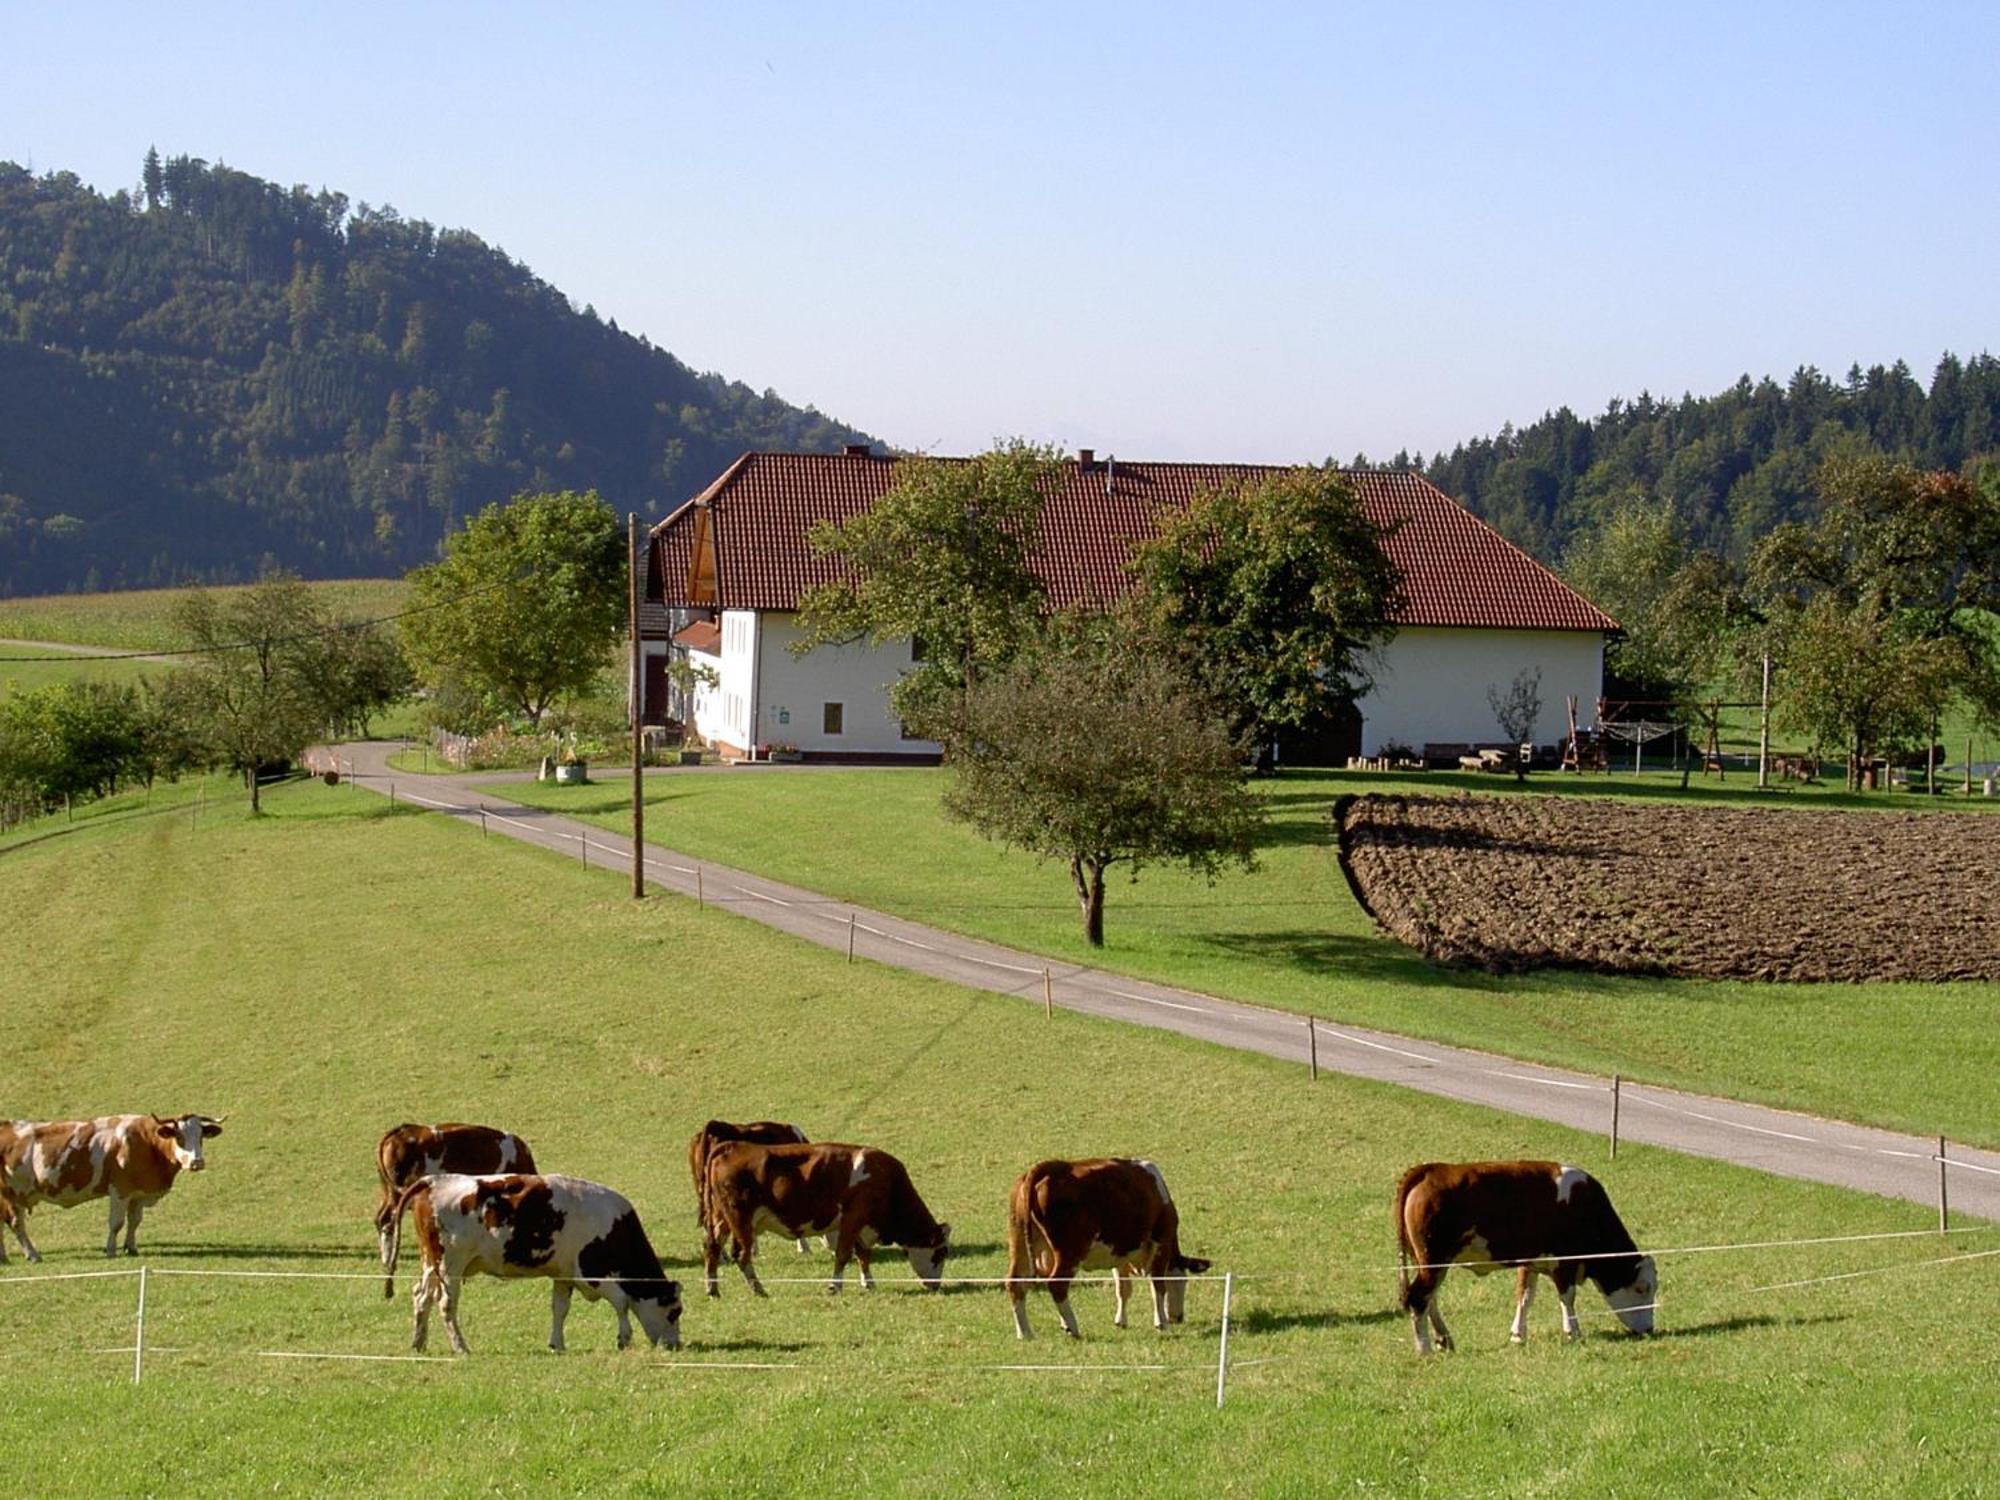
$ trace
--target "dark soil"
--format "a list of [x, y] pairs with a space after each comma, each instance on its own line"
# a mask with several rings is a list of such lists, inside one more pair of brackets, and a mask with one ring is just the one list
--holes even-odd
[[2000, 920], [1993, 877], [2000, 864], [2000, 820], [1976, 814], [1724, 810], [1565, 797], [1464, 797], [1362, 796], [1339, 808], [1343, 858], [1358, 895], [1387, 933], [1439, 961], [1497, 971], [1563, 967], [1618, 973], [1788, 981], [1943, 981], [2000, 979]]

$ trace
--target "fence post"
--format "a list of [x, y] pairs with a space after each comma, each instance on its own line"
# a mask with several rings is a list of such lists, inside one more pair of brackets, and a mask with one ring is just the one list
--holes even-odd
[[1945, 1137], [1941, 1134], [1938, 1138], [1937, 1154], [1938, 1172], [1938, 1204], [1939, 1230], [1941, 1234], [1948, 1232], [1948, 1198], [1946, 1148]]
[[1615, 1160], [1618, 1152], [1622, 1085], [1622, 1077], [1614, 1072], [1611, 1086], [1612, 1104], [1610, 1139], [1610, 1158]]
[[580, 860], [588, 867], [588, 840], [586, 831], [579, 831], [578, 836], [579, 840]]
[[147, 1268], [142, 1265], [138, 1277], [138, 1298], [134, 1353], [133, 1382], [136, 1386], [142, 1381], [147, 1289]]
[[1044, 983], [1045, 1015], [1052, 1020], [1053, 1013], [1051, 972], [1046, 966], [1043, 973]]
[[482, 837], [486, 836], [488, 831], [487, 818], [487, 811], [483, 804], [479, 808], [479, 812], [481, 821]]
[[696, 878], [698, 909], [705, 907], [705, 898], [703, 886], [703, 876], [702, 867], [698, 865], [695, 870]]
[[855, 912], [850, 912], [847, 939], [847, 961], [850, 965], [854, 959], [857, 919]]
[[1216, 1389], [1216, 1406], [1220, 1410], [1224, 1404], [1227, 1370], [1231, 1309], [1233, 1297], [1233, 1271], [1226, 1271], [1224, 1279], [1224, 1291]]
[[1316, 1019], [1309, 1015], [1307, 1022], [1309, 1045], [1309, 1067], [1311, 1080], [1316, 1082], [1318, 1074]]
[[395, 807], [396, 793], [396, 789], [394, 781], [390, 780], [388, 786], [388, 800], [391, 808]]

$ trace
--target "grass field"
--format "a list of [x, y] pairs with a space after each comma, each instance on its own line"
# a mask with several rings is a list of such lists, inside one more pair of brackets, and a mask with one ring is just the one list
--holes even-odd
[[[1498, 977], [1438, 967], [1379, 933], [1354, 900], [1340, 871], [1327, 808], [1343, 791], [1464, 789], [1516, 794], [1497, 778], [1289, 773], [1262, 786], [1273, 817], [1257, 873], [1225, 876], [1212, 887], [1170, 869], [1147, 870], [1136, 885], [1114, 880], [1107, 893], [1106, 948], [1093, 952], [1082, 942], [1066, 869], [1004, 850], [941, 818], [937, 803], [943, 770], [741, 771], [661, 775], [648, 781], [647, 836], [657, 843], [883, 910], [1051, 955], [1254, 1002], [1522, 1057], [1991, 1145], [2000, 1144], [1992, 1080], [2000, 1074], [2000, 986], [1987, 984], [1827, 986], [1673, 982], [1557, 972]], [[1697, 799], [1743, 806], [2000, 809], [1992, 800], [1881, 794], [1857, 798], [1827, 787], [1759, 795], [1740, 779], [1703, 788]], [[610, 782], [583, 788], [509, 784], [503, 794], [626, 828], [627, 789]], [[1531, 782], [1536, 791], [1674, 798], [1675, 778], [1546, 777]]]
[[101, 659], [75, 654], [7, 647], [0, 649], [0, 656], [35, 658], [31, 660], [0, 661], [0, 698], [16, 691], [27, 691], [62, 682], [137, 682], [151, 674], [166, 670], [164, 663], [125, 659]]
[[[1989, 1317], [2000, 1259], [1919, 1270], [1916, 1263], [1994, 1243], [1986, 1236], [1665, 1259], [1660, 1338], [1616, 1337], [1594, 1292], [1580, 1296], [1590, 1337], [1566, 1347], [1545, 1304], [1525, 1351], [1505, 1346], [1509, 1286], [1455, 1275], [1444, 1293], [1461, 1351], [1420, 1365], [1394, 1299], [1387, 1194], [1399, 1168], [1423, 1158], [1551, 1154], [1598, 1169], [1643, 1243], [1661, 1246], [1923, 1228], [1926, 1211], [1639, 1148], [1606, 1165], [1594, 1138], [1382, 1086], [1305, 1078], [1297, 1068], [858, 965], [671, 897], [630, 903], [616, 877], [384, 804], [366, 793], [302, 783], [272, 791], [262, 820], [213, 803], [197, 829], [174, 817], [111, 824], [0, 856], [0, 905], [11, 914], [9, 1047], [0, 1057], [0, 1097], [10, 1113], [51, 1118], [130, 1108], [229, 1114], [205, 1175], [184, 1179], [142, 1232], [153, 1269], [368, 1271], [373, 1138], [400, 1119], [483, 1118], [521, 1129], [546, 1165], [612, 1182], [633, 1197], [664, 1256], [685, 1268], [695, 1248], [684, 1140], [704, 1117], [770, 1115], [896, 1150], [962, 1250], [953, 1275], [999, 1273], [1004, 1193], [1039, 1155], [1120, 1152], [1155, 1155], [1175, 1187], [1189, 1249], [1239, 1273], [1228, 1407], [1214, 1411], [1217, 1289], [1196, 1287], [1183, 1329], [1112, 1331], [1104, 1292], [1079, 1293], [1084, 1342], [1058, 1342], [1045, 1299], [1030, 1308], [1043, 1337], [1018, 1346], [997, 1293], [781, 1289], [761, 1304], [728, 1279], [721, 1301], [691, 1300], [681, 1355], [612, 1350], [608, 1312], [579, 1303], [566, 1357], [547, 1355], [542, 1288], [470, 1282], [463, 1312], [472, 1358], [419, 1365], [278, 1360], [259, 1352], [402, 1353], [408, 1302], [384, 1303], [377, 1281], [152, 1280], [145, 1384], [130, 1378], [132, 1330], [130, 1280], [30, 1285], [18, 1260], [0, 1272], [0, 1351], [21, 1474], [34, 1493], [789, 1493], [833, 1483], [860, 1493], [1295, 1494], [1326, 1489], [1495, 1494], [1980, 1494], [2000, 1453]], [[98, 1269], [102, 1217], [92, 1208], [36, 1215], [48, 1273]], [[1772, 1294], [1758, 1285], [1894, 1265], [1902, 1270]], [[773, 1277], [822, 1267], [767, 1239], [761, 1259]], [[83, 1412], [98, 1440], [63, 1439]]]
[[[0, 637], [147, 650], [167, 650], [183, 644], [172, 624], [171, 607], [186, 589], [145, 590], [0, 598]], [[310, 585], [322, 605], [347, 617], [373, 618], [394, 613], [407, 597], [407, 585], [400, 579], [317, 580]], [[214, 592], [223, 596], [235, 590], [220, 586]]]

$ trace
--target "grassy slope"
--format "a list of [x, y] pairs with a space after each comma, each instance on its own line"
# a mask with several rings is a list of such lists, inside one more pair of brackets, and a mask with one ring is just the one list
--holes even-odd
[[[164, 589], [89, 594], [32, 596], [0, 599], [0, 637], [149, 650], [168, 649], [182, 644], [171, 622], [172, 605], [186, 590]], [[322, 605], [348, 617], [372, 618], [395, 612], [405, 601], [408, 586], [400, 579], [323, 580], [310, 584]], [[215, 590], [221, 596], [237, 590], [226, 587]]]
[[0, 656], [14, 657], [31, 656], [36, 659], [0, 661], [0, 698], [16, 691], [27, 691], [62, 682], [137, 682], [152, 673], [166, 670], [165, 664], [140, 660], [100, 659], [77, 655], [0, 646]]
[[[859, 903], [1052, 955], [1251, 1001], [1544, 1061], [1988, 1144], [2000, 1144], [1991, 1080], [2000, 1073], [2000, 985], [1818, 986], [1678, 982], [1563, 973], [1497, 977], [1439, 968], [1380, 934], [1354, 901], [1338, 867], [1327, 809], [1341, 791], [1467, 787], [1513, 795], [1495, 779], [1292, 773], [1265, 785], [1274, 820], [1257, 874], [1227, 876], [1212, 887], [1170, 869], [1148, 870], [1136, 885], [1115, 881], [1107, 895], [1106, 949], [1094, 953], [1082, 943], [1065, 869], [1000, 849], [942, 818], [936, 806], [942, 771], [743, 771], [659, 777], [649, 783], [648, 837], [697, 857], [733, 864]], [[609, 783], [582, 789], [507, 785], [504, 795], [592, 815], [607, 827], [627, 827], [628, 791]], [[1763, 801], [1794, 807], [1996, 808], [1989, 802], [1882, 795], [1859, 799], [1825, 789], [1775, 794]], [[1536, 778], [1537, 789], [1668, 797], [1673, 778]], [[1760, 800], [1739, 778], [1698, 795], [1736, 803]]]
[[[1217, 1294], [1197, 1288], [1183, 1330], [1113, 1332], [1102, 1292], [1080, 1293], [1085, 1342], [1056, 1343], [1045, 1301], [1032, 1308], [1044, 1338], [1020, 1349], [995, 1293], [825, 1295], [793, 1286], [760, 1305], [729, 1281], [721, 1303], [692, 1302], [683, 1357], [611, 1352], [609, 1314], [579, 1302], [566, 1358], [541, 1353], [546, 1301], [540, 1288], [472, 1282], [464, 1311], [473, 1359], [427, 1367], [260, 1360], [259, 1349], [399, 1352], [408, 1314], [367, 1282], [153, 1281], [147, 1383], [126, 1385], [130, 1330], [131, 1282], [22, 1288], [19, 1262], [0, 1272], [0, 1351], [16, 1431], [64, 1431], [79, 1409], [120, 1441], [31, 1443], [36, 1492], [604, 1492], [790, 1493], [831, 1480], [854, 1492], [1283, 1493], [1344, 1486], [1461, 1493], [1978, 1492], [2000, 1451], [1988, 1412], [2000, 1395], [1986, 1324], [1996, 1260], [1765, 1295], [1756, 1283], [1932, 1258], [1934, 1241], [1669, 1260], [1661, 1340], [1612, 1338], [1594, 1293], [1581, 1298], [1592, 1338], [1563, 1347], [1542, 1305], [1529, 1349], [1505, 1347], [1507, 1285], [1454, 1276], [1445, 1295], [1463, 1350], [1419, 1366], [1393, 1313], [1386, 1195], [1412, 1159], [1525, 1153], [1567, 1156], [1600, 1169], [1642, 1240], [1668, 1244], [1922, 1226], [1923, 1211], [1642, 1149], [1606, 1167], [1594, 1138], [1343, 1079], [1308, 1086], [1298, 1069], [842, 962], [711, 910], [624, 900], [616, 877], [311, 783], [274, 791], [260, 823], [215, 807], [195, 832], [176, 818], [102, 829], [0, 858], [0, 907], [21, 917], [9, 988], [36, 999], [11, 1019], [0, 1097], [15, 1115], [197, 1108], [231, 1115], [204, 1177], [184, 1180], [145, 1228], [153, 1267], [366, 1269], [373, 1136], [393, 1120], [457, 1115], [506, 1122], [528, 1133], [546, 1164], [609, 1180], [631, 1193], [671, 1262], [693, 1252], [683, 1141], [705, 1115], [772, 1114], [897, 1150], [965, 1250], [955, 1273], [997, 1273], [1003, 1196], [1014, 1173], [1041, 1154], [1141, 1150], [1160, 1158], [1176, 1188], [1190, 1248], [1244, 1274], [1311, 1273], [1239, 1286], [1229, 1408], [1212, 1410]], [[94, 1209], [37, 1216], [48, 1271], [97, 1268]], [[971, 1369], [1024, 1357], [1066, 1365], [1159, 1360], [1166, 1372], [1034, 1374]], [[735, 1374], [688, 1367], [698, 1359], [796, 1363], [796, 1370]], [[766, 1240], [767, 1274], [822, 1266]]]

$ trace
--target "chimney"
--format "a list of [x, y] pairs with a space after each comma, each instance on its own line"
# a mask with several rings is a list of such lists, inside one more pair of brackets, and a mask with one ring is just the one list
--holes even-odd
[[1115, 455], [1107, 455], [1105, 466], [1105, 492], [1107, 496], [1114, 494], [1115, 474]]
[[1093, 448], [1079, 448], [1077, 459], [1080, 469], [1088, 470], [1094, 466], [1095, 456]]
[[865, 443], [849, 443], [844, 446], [844, 455], [851, 458], [870, 456], [871, 451], [870, 444]]

